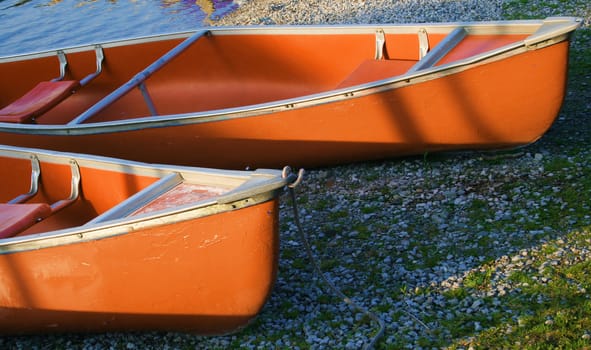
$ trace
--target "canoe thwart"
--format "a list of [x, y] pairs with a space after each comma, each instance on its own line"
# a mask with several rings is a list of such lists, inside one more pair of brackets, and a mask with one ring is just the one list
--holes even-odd
[[[93, 116], [122, 97], [136, 87], [143, 83], [152, 75], [189, 47], [200, 38], [210, 33], [210, 30], [203, 30], [197, 32], [169, 51], [133, 77], [127, 82], [101, 100], [81, 114], [67, 124], [70, 125], [80, 124]], [[147, 99], [146, 101], [148, 105], [153, 107], [152, 99]], [[148, 91], [144, 85], [141, 89], [146, 90], [146, 92], [142, 94], [146, 97]]]
[[97, 64], [97, 70], [79, 81], [75, 80], [64, 80], [68, 63], [65, 55], [62, 51], [58, 51], [57, 56], [60, 63], [60, 77], [51, 80], [39, 82], [35, 87], [13, 102], [0, 110], [0, 122], [21, 123], [27, 123], [34, 122], [35, 118], [42, 115], [74, 93], [78, 89], [88, 83], [101, 73], [102, 69], [102, 62], [104, 58], [102, 47], [98, 45], [95, 48]]
[[141, 92], [145, 102], [152, 116], [157, 116], [158, 114], [155, 106], [151, 97], [150, 96], [148, 91], [145, 85], [145, 82], [141, 82], [138, 86], [138, 87]]
[[437, 45], [431, 50], [410, 69], [407, 73], [413, 73], [420, 70], [432, 67], [446, 55], [464, 39], [467, 34], [466, 28], [462, 27], [457, 27], [451, 32]]

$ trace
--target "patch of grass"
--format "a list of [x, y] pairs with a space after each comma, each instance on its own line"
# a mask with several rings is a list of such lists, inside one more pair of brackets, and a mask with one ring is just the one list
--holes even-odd
[[318, 211], [322, 211], [327, 209], [334, 204], [333, 201], [332, 201], [327, 198], [321, 198], [313, 203], [313, 209]]
[[350, 215], [350, 213], [346, 210], [337, 210], [339, 211], [332, 212], [328, 214], [328, 220], [332, 221], [333, 220], [337, 220], [349, 217]]
[[464, 279], [464, 285], [468, 288], [482, 290], [489, 288], [493, 272], [495, 271], [490, 267], [485, 267], [484, 269], [472, 271], [467, 274]]
[[357, 238], [365, 240], [370, 239], [372, 235], [372, 230], [371, 230], [364, 224], [358, 224], [354, 226], [354, 230], [357, 232]]
[[461, 300], [465, 298], [469, 295], [469, 292], [464, 288], [459, 287], [461, 288], [455, 288], [447, 290], [441, 294], [447, 299], [450, 300], [454, 299], [459, 300]]
[[476, 198], [476, 199], [472, 200], [466, 209], [466, 215], [469, 219], [471, 224], [474, 226], [479, 225], [483, 226], [487, 225], [488, 221], [487, 220], [491, 218], [491, 209], [489, 204], [486, 200]]
[[376, 212], [380, 210], [381, 209], [381, 205], [375, 204], [371, 205], [368, 205], [361, 208], [361, 212], [364, 214], [371, 214]]
[[588, 318], [589, 314], [589, 305], [585, 305], [583, 311], [571, 304], [567, 304], [558, 309], [554, 307], [544, 310], [540, 310], [532, 315], [522, 317], [519, 323], [496, 328], [492, 328], [482, 333], [469, 342], [459, 342], [460, 345], [480, 346], [486, 348], [535, 349], [579, 349], [591, 345], [590, 341], [585, 335], [589, 332], [591, 324]]
[[339, 259], [334, 258], [330, 258], [328, 259], [324, 259], [321, 261], [320, 266], [321, 270], [326, 271], [331, 270], [340, 265], [341, 263]]
[[287, 319], [296, 319], [300, 314], [300, 313], [294, 306], [292, 302], [288, 301], [283, 301], [279, 306], [279, 311], [283, 313]]
[[552, 158], [544, 163], [544, 169], [549, 172], [557, 172], [565, 169], [572, 168], [573, 164], [569, 160], [564, 158], [565, 157], [554, 157], [556, 158]]
[[[512, 309], [517, 318], [503, 321], [499, 318], [489, 328], [469, 339], [458, 340], [449, 348], [454, 349], [471, 346], [477, 348], [538, 349], [560, 348], [565, 349], [585, 348], [591, 346], [591, 300], [587, 292], [591, 287], [591, 260], [569, 265], [556, 264], [548, 267], [539, 274], [534, 272], [520, 271], [515, 272], [508, 277], [508, 281], [521, 284], [519, 293], [504, 298], [504, 304]], [[477, 287], [486, 285], [486, 273], [477, 273], [465, 278], [465, 283]], [[553, 249], [546, 250], [542, 249], [539, 259], [548, 259], [546, 254], [553, 254]], [[576, 233], [585, 236], [585, 240], [589, 240], [589, 234], [585, 232]], [[575, 254], [570, 255], [565, 258], [576, 258]], [[461, 333], [461, 328], [454, 331]], [[453, 320], [454, 326], [458, 320]]]
[[292, 266], [296, 269], [304, 269], [308, 267], [308, 263], [307, 258], [294, 258], [292, 262]]
[[508, 277], [508, 279], [511, 283], [523, 285], [524, 284], [530, 284], [534, 283], [534, 281], [531, 276], [527, 273], [523, 271], [513, 271]]
[[421, 252], [423, 257], [422, 262], [423, 262], [422, 267], [425, 268], [431, 268], [436, 266], [440, 264], [444, 260], [447, 255], [445, 251], [441, 250], [435, 250], [430, 246], [423, 245], [419, 248]]

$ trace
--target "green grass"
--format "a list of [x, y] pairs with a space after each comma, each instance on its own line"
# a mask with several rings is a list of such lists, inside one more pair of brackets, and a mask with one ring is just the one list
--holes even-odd
[[[506, 315], [497, 315], [487, 322], [490, 326], [479, 333], [467, 332], [463, 338], [453, 342], [449, 348], [454, 349], [469, 347], [478, 348], [537, 349], [577, 349], [591, 346], [591, 301], [589, 294], [591, 287], [591, 261], [583, 261], [569, 265], [559, 264], [549, 265], [545, 268], [531, 271], [515, 271], [506, 279], [520, 291], [504, 298], [503, 304], [511, 309], [518, 319], [512, 319]], [[470, 273], [464, 280], [464, 287], [471, 289], [488, 289], [491, 275], [486, 270]], [[548, 245], [539, 249], [534, 257], [538, 261], [548, 261], [558, 249], [555, 245]], [[572, 232], [565, 240], [580, 241], [588, 243], [591, 238], [591, 231]], [[446, 298], [464, 298], [471, 291], [461, 288], [446, 293]], [[466, 327], [458, 325], [459, 319], [454, 319], [448, 324], [459, 337]], [[577, 259], [577, 254], [568, 252], [562, 254], [563, 258]], [[467, 317], [465, 323], [473, 318]]]
[[485, 268], [480, 270], [470, 272], [464, 279], [464, 284], [467, 288], [476, 289], [487, 289], [490, 285], [492, 275], [493, 271], [491, 268]]

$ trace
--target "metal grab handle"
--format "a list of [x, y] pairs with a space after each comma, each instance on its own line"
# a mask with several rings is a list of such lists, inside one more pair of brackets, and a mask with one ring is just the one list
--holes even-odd
[[98, 76], [102, 71], [102, 63], [104, 59], [104, 55], [102, 47], [100, 45], [96, 45], [95, 47], [96, 65], [97, 67], [95, 72], [87, 76], [80, 81], [80, 85], [83, 86], [87, 84], [92, 80]]
[[51, 80], [52, 82], [56, 82], [61, 81], [65, 78], [66, 70], [68, 64], [67, 59], [64, 52], [62, 50], [58, 50], [57, 52], [57, 56], [59, 61], [60, 69], [60, 76]]
[[137, 74], [126, 83], [117, 89], [74, 119], [66, 125], [74, 125], [82, 123], [102, 110], [126, 94], [134, 88], [143, 82], [162, 67], [189, 47], [197, 40], [211, 31], [208, 30], [202, 30], [194, 34], [175, 47], [142, 71]]
[[30, 189], [27, 193], [19, 195], [19, 196], [9, 201], [8, 204], [14, 204], [23, 203], [34, 196], [38, 192], [39, 186], [39, 178], [41, 174], [39, 159], [36, 155], [30, 155], [32, 171], [31, 174], [31, 178]]
[[79, 198], [80, 194], [80, 184], [81, 176], [78, 164], [74, 159], [70, 160], [71, 175], [70, 194], [67, 199], [60, 200], [54, 203], [50, 206], [53, 213], [54, 213], [72, 204]]

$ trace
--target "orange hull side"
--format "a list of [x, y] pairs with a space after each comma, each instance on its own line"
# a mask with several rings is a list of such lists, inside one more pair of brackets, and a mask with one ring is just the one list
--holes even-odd
[[257, 315], [269, 295], [275, 279], [278, 254], [278, 208], [277, 199], [247, 208], [150, 229], [139, 230], [103, 239], [0, 255], [0, 332], [7, 334], [41, 332], [139, 330], [169, 330], [205, 333], [225, 333], [245, 325]]
[[372, 94], [294, 109], [285, 108], [272, 113], [242, 118], [183, 125], [75, 136], [65, 135], [31, 135], [0, 132], [3, 142], [9, 144], [114, 156], [143, 161], [230, 168], [276, 167], [285, 164], [310, 167], [423, 153], [429, 151], [503, 148], [520, 146], [534, 142], [546, 132], [557, 116], [565, 93], [569, 41], [563, 42], [473, 67], [439, 78], [384, 90]]

